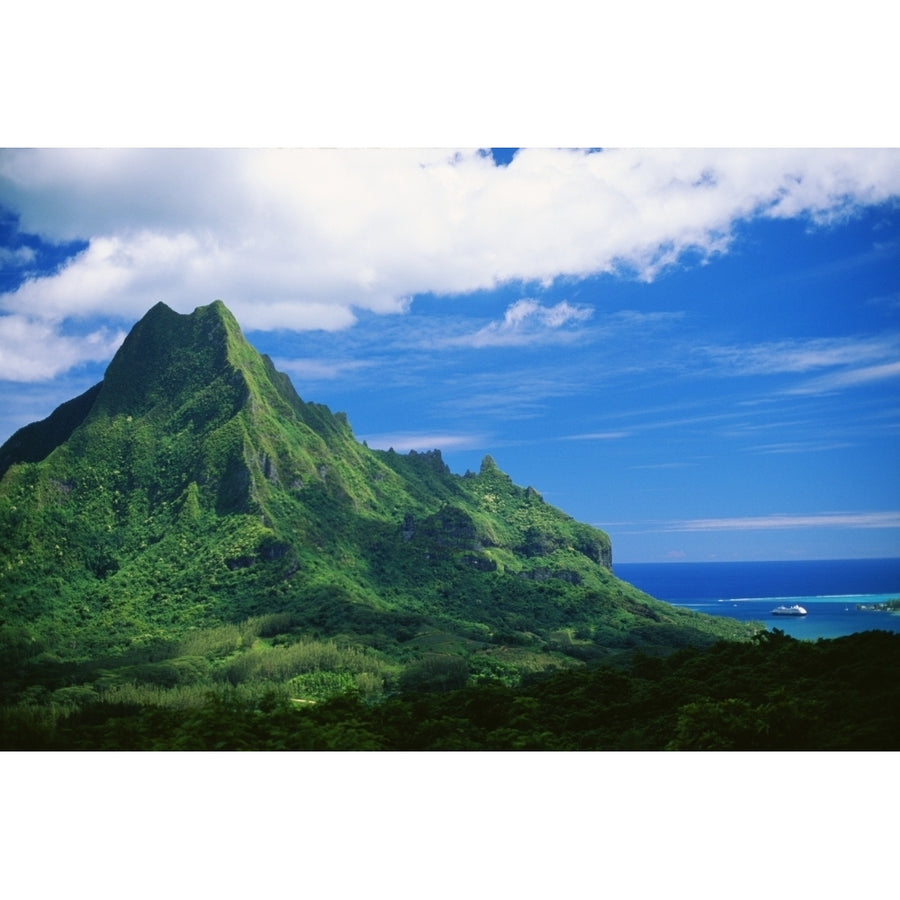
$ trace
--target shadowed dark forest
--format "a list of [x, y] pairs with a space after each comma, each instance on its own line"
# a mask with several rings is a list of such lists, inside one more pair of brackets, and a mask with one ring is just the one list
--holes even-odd
[[374, 704], [355, 689], [319, 703], [301, 703], [281, 691], [269, 690], [259, 695], [238, 686], [208, 693], [199, 704], [182, 707], [146, 705], [146, 698], [122, 696], [117, 702], [99, 702], [76, 711], [58, 703], [55, 707], [21, 705], [3, 712], [3, 739], [6, 749], [163, 750], [900, 750], [900, 634], [867, 632], [839, 639], [800, 643], [775, 630], [748, 644], [721, 643], [707, 649], [684, 649], [665, 659], [640, 656], [626, 669], [599, 666], [537, 676], [519, 688], [489, 680], [457, 689], [446, 672], [421, 673], [423, 690], [408, 692]]

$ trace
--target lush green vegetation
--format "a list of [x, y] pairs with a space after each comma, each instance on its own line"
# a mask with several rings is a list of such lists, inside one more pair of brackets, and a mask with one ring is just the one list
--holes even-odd
[[534, 489], [518, 487], [486, 456], [478, 473], [452, 474], [438, 453], [375, 452], [355, 440], [345, 415], [300, 399], [287, 379], [245, 341], [231, 314], [218, 302], [181, 317], [160, 303], [135, 327], [110, 365], [103, 383], [0, 447], [0, 670], [5, 734], [11, 745], [64, 745], [85, 722], [139, 721], [170, 722], [227, 708], [260, 715], [295, 713], [296, 707], [386, 709], [411, 691], [520, 690], [531, 679], [553, 671], [590, 673], [601, 665], [626, 671], [636, 654], [651, 659], [724, 641], [749, 643], [760, 628], [672, 608], [614, 577], [608, 536], [548, 505]]
[[[3, 711], [4, 746], [25, 749], [111, 749], [476, 750], [900, 750], [900, 634], [868, 632], [830, 641], [798, 642], [776, 631], [748, 644], [720, 643], [710, 648], [682, 650], [666, 658], [638, 656], [626, 669], [600, 665], [535, 676], [516, 688], [489, 677], [464, 687], [452, 687], [465, 673], [436, 669], [425, 674], [428, 691], [414, 690], [377, 703], [357, 677], [354, 689], [351, 672], [371, 672], [371, 661], [335, 647], [310, 645], [274, 661], [272, 667], [287, 666], [281, 674], [318, 664], [328, 655], [348, 673], [343, 683], [324, 684], [326, 692], [343, 691], [322, 703], [301, 703], [276, 687], [223, 684], [203, 692], [183, 686], [107, 688], [95, 696], [85, 686], [57, 690], [51, 705], [23, 701]], [[221, 634], [223, 645], [241, 639], [241, 635]]]

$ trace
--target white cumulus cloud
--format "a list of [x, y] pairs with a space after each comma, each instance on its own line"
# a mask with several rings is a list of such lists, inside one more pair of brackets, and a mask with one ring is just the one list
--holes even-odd
[[0, 315], [0, 379], [18, 382], [30, 382], [50, 379], [82, 363], [108, 360], [120, 346], [126, 334], [120, 330], [99, 329], [84, 335], [67, 335], [60, 333], [59, 323], [34, 320], [28, 316], [14, 315]]
[[[57, 271], [33, 277], [0, 297], [0, 310], [43, 320], [104, 315], [132, 321], [160, 299], [183, 313], [217, 298], [228, 304], [246, 329], [338, 330], [353, 326], [360, 311], [402, 315], [416, 294], [452, 295], [490, 289], [507, 282], [544, 283], [614, 271], [650, 281], [689, 252], [696, 259], [728, 251], [737, 223], [751, 218], [800, 216], [821, 225], [900, 195], [900, 152], [893, 150], [520, 150], [507, 166], [496, 166], [489, 154], [475, 150], [54, 150], [0, 151], [0, 204], [18, 217], [20, 229], [52, 243], [80, 239], [89, 245]], [[484, 341], [522, 342], [529, 328], [561, 332], [585, 311], [561, 304], [552, 308], [518, 307], [481, 336]]]

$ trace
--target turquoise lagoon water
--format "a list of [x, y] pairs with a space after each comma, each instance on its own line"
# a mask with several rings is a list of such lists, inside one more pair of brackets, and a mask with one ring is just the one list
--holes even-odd
[[[615, 574], [658, 599], [707, 614], [725, 616], [744, 621], [758, 621], [770, 629], [776, 628], [797, 639], [833, 638], [872, 629], [900, 632], [900, 614], [869, 610], [864, 607], [900, 598], [900, 558], [886, 559], [771, 562], [620, 564], [614, 567]], [[776, 606], [795, 604], [805, 607], [808, 615], [800, 617], [777, 616], [771, 613]]]

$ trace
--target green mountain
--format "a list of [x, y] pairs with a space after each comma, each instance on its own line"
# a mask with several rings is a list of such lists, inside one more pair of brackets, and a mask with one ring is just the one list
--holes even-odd
[[748, 639], [759, 629], [670, 607], [614, 577], [609, 537], [545, 503], [535, 490], [517, 486], [486, 456], [478, 473], [452, 474], [438, 452], [401, 454], [371, 450], [356, 440], [345, 415], [300, 399], [289, 379], [247, 343], [230, 311], [219, 301], [181, 316], [160, 302], [133, 328], [98, 385], [12, 436], [0, 450], [0, 655], [6, 704], [55, 704], [55, 710], [142, 697], [141, 702], [190, 703], [190, 690], [228, 685], [246, 690], [276, 687], [298, 699], [317, 699], [353, 687], [372, 699], [406, 688], [444, 688], [493, 679], [512, 685], [529, 673], [628, 658], [637, 650], [662, 656], [677, 648]]

